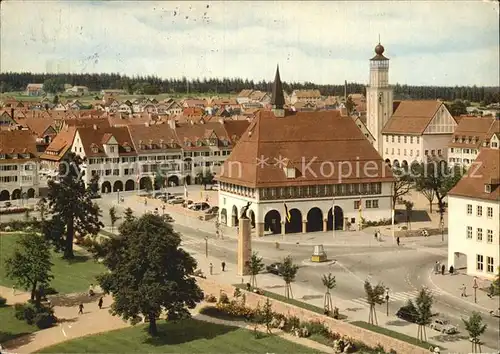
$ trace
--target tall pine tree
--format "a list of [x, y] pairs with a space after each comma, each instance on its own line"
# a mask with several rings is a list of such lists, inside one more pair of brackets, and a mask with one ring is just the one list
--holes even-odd
[[64, 258], [74, 258], [73, 247], [73, 242], [76, 231], [82, 236], [89, 235], [93, 236], [97, 235], [103, 224], [99, 221], [100, 213], [99, 207], [93, 202], [91, 198], [93, 194], [91, 188], [86, 188], [81, 175], [81, 169], [82, 159], [73, 153], [70, 153], [63, 163], [60, 164], [58, 178], [49, 182], [49, 192], [48, 196], [50, 208], [53, 215], [52, 226], [58, 226], [55, 229], [50, 227], [46, 229], [45, 236], [57, 246], [55, 248], [64, 250]]

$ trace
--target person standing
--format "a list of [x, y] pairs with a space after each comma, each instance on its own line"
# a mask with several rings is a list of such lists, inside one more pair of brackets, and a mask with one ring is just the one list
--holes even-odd
[[441, 266], [441, 275], [444, 275], [445, 274], [445, 270], [446, 268], [444, 264]]
[[80, 303], [79, 306], [79, 311], [78, 313], [79, 315], [84, 313], [83, 312], [84, 307], [83, 303]]
[[225, 270], [225, 268], [226, 264], [223, 260], [221, 264], [222, 272], [226, 271]]
[[209, 269], [210, 275], [213, 275], [213, 265], [211, 262], [209, 265]]
[[397, 245], [398, 246], [400, 246], [400, 239], [399, 235], [396, 239]]
[[462, 284], [462, 288], [461, 288], [462, 290], [461, 297], [467, 297], [466, 291], [466, 287], [465, 284]]
[[101, 296], [98, 302], [98, 305], [99, 309], [102, 309], [103, 302], [103, 298]]

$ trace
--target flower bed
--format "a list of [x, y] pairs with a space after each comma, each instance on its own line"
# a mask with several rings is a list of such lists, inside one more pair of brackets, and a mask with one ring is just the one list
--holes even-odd
[[0, 215], [14, 214], [19, 213], [23, 213], [27, 211], [33, 211], [33, 208], [23, 207], [9, 207], [7, 208], [1, 208], [0, 211]]

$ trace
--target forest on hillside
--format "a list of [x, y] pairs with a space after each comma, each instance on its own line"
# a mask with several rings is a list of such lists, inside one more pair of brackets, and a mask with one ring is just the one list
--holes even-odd
[[[244, 89], [252, 89], [271, 92], [272, 81], [260, 81], [246, 80], [239, 78], [209, 78], [188, 80], [184, 77], [180, 79], [171, 78], [167, 79], [154, 76], [135, 76], [131, 77], [118, 74], [101, 73], [87, 74], [43, 74], [27, 72], [20, 73], [12, 72], [0, 73], [0, 92], [24, 91], [29, 83], [43, 83], [51, 87], [63, 89], [64, 84], [87, 86], [90, 91], [99, 91], [103, 89], [122, 89], [132, 94], [138, 92], [149, 95], [164, 93], [178, 94], [182, 93], [195, 94], [199, 93], [212, 94], [235, 94]], [[448, 101], [459, 100], [466, 100], [472, 102], [480, 102], [485, 105], [495, 102], [500, 102], [500, 91], [498, 87], [458, 86], [453, 87], [437, 86], [417, 86], [394, 84], [394, 99], [440, 99]], [[319, 85], [309, 82], [302, 83], [290, 82], [283, 82], [283, 89], [289, 93], [296, 89], [319, 89], [322, 95], [344, 95], [344, 85]], [[365, 85], [358, 83], [347, 83], [347, 93], [366, 93]]]

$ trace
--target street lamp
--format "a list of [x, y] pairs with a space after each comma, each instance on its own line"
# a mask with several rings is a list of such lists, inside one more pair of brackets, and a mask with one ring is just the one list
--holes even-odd
[[206, 236], [204, 237], [205, 241], [205, 253], [207, 259], [208, 257], [208, 236]]
[[166, 207], [164, 203], [162, 206], [162, 213], [163, 217], [165, 213], [165, 209]]
[[478, 286], [477, 281], [477, 277], [474, 277], [473, 281], [474, 283], [473, 282], [474, 298], [474, 302], [477, 303], [477, 290]]
[[120, 189], [117, 189], [117, 202], [119, 205], [120, 201]]
[[389, 288], [386, 288], [386, 294], [385, 298], [386, 302], [386, 315], [389, 316]]

